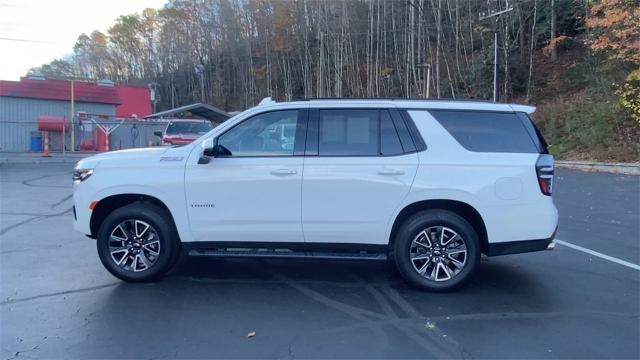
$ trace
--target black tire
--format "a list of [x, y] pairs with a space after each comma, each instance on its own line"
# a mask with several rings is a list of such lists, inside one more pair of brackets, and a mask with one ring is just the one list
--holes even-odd
[[[117, 209], [108, 215], [99, 228], [97, 236], [97, 251], [103, 265], [111, 274], [120, 279], [129, 282], [152, 282], [161, 278], [178, 260], [180, 253], [180, 243], [173, 225], [171, 217], [166, 210], [147, 203], [134, 203]], [[137, 272], [118, 266], [110, 252], [109, 245], [111, 234], [121, 223], [130, 220], [140, 220], [150, 225], [157, 234], [159, 241], [160, 251], [152, 265], [145, 269]]]
[[[478, 235], [471, 224], [462, 217], [451, 211], [435, 209], [419, 212], [406, 219], [400, 227], [394, 239], [393, 254], [399, 272], [408, 283], [419, 288], [431, 291], [450, 291], [458, 288], [473, 275], [479, 264], [481, 253]], [[426, 229], [435, 227], [445, 227], [452, 230], [460, 236], [464, 242], [467, 251], [464, 265], [458, 273], [447, 280], [435, 281], [420, 274], [410, 259], [411, 246], [414, 239]]]

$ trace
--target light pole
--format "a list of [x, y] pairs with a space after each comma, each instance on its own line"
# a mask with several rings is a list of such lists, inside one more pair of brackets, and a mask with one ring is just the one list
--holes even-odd
[[159, 102], [160, 94], [159, 95], [158, 88], [159, 84], [156, 82], [152, 82], [148, 84], [148, 87], [150, 91], [150, 98], [153, 108], [153, 113], [157, 112], [157, 103]]
[[385, 81], [386, 85], [386, 95], [389, 96], [390, 90], [389, 86], [390, 74], [386, 74], [382, 76], [381, 75], [381, 79]]
[[424, 76], [426, 73], [426, 81], [425, 86], [426, 84], [425, 91], [425, 98], [429, 98], [430, 94], [430, 82], [431, 64], [429, 63], [420, 63], [422, 64], [417, 64], [416, 67], [419, 68], [424, 69], [423, 78], [424, 80], [425, 76]]
[[204, 81], [204, 66], [200, 64], [199, 64], [195, 66], [195, 73], [199, 75], [200, 77], [201, 97], [201, 103], [205, 103]]
[[[71, 79], [70, 88], [70, 126], [71, 130], [70, 139], [71, 144], [70, 149], [71, 147], [71, 152], [75, 152], [75, 132], [74, 124], [75, 102], [74, 81], [75, 80]], [[63, 145], [63, 153], [64, 151], [64, 143]], [[63, 132], [64, 130], [64, 125], [63, 127]]]
[[507, 13], [513, 10], [513, 7], [510, 7], [507, 2], [506, 9], [494, 12], [490, 12], [487, 14], [481, 12], [479, 19], [480, 21], [495, 17], [494, 36], [494, 47], [493, 86], [493, 101], [496, 102], [498, 98], [497, 93], [497, 84], [498, 62], [498, 17], [503, 14]]

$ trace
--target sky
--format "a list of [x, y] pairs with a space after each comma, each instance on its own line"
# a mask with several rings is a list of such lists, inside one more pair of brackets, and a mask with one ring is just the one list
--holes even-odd
[[81, 33], [89, 33], [96, 29], [105, 32], [113, 23], [118, 16], [140, 12], [147, 7], [161, 8], [167, 0], [0, 0], [0, 80], [17, 80], [31, 68], [47, 63], [56, 58], [61, 58], [72, 53], [74, 44]]

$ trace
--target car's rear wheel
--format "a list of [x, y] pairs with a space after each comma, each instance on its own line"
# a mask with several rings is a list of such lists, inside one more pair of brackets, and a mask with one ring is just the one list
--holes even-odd
[[136, 203], [117, 209], [107, 216], [99, 229], [97, 239], [97, 248], [100, 259], [107, 270], [115, 276], [125, 281], [134, 282], [145, 282], [157, 280], [173, 266], [179, 254], [179, 242], [171, 226], [172, 222], [167, 211], [151, 204]]
[[410, 284], [424, 289], [436, 291], [447, 291], [455, 289], [464, 283], [474, 272], [480, 262], [480, 250], [478, 236], [471, 224], [462, 217], [452, 212], [444, 210], [427, 210], [415, 214], [407, 219], [401, 226], [394, 240], [394, 255], [399, 272]]

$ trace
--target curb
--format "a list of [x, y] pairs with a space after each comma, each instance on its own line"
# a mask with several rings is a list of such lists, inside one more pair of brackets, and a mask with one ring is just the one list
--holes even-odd
[[557, 167], [583, 171], [602, 172], [627, 175], [640, 175], [640, 163], [613, 163], [599, 162], [577, 161], [567, 161], [559, 160], [554, 162]]

